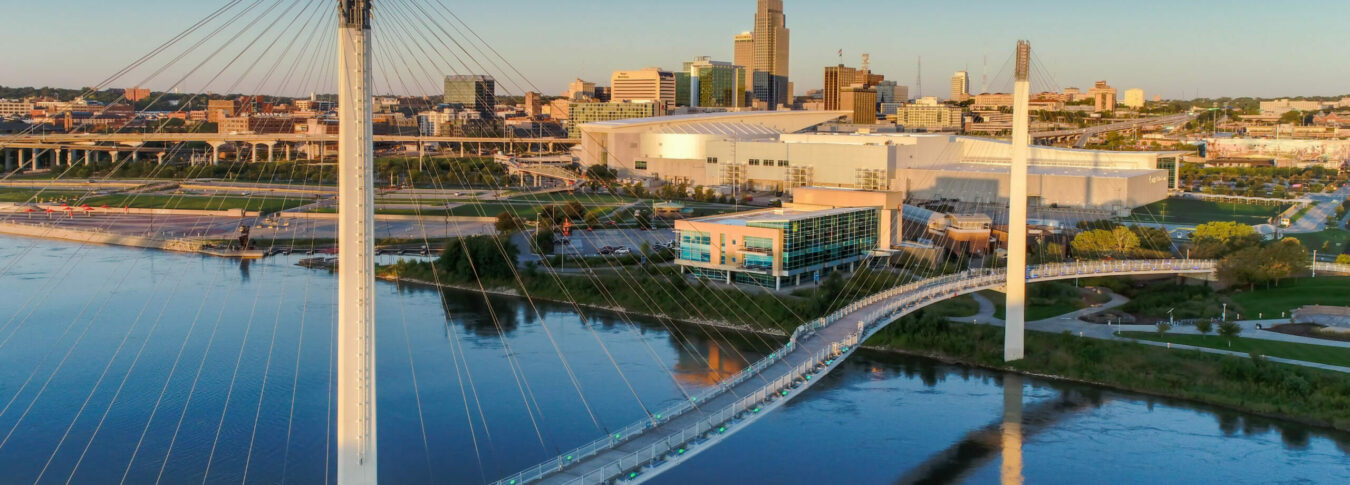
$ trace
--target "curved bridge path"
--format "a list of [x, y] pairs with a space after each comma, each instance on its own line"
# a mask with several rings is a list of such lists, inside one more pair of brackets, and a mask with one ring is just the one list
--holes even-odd
[[[654, 414], [602, 438], [500, 480], [496, 485], [515, 485], [527, 483], [569, 484], [641, 483], [707, 449], [795, 397], [841, 363], [859, 344], [892, 322], [929, 304], [973, 292], [1005, 285], [1005, 271], [982, 269], [913, 282], [865, 298], [825, 317], [801, 325], [794, 331], [789, 343], [729, 379], [680, 404]], [[1172, 274], [1209, 277], [1215, 272], [1215, 260], [1136, 260], [1058, 263], [1029, 267], [1026, 277], [1031, 282], [1100, 276]], [[1350, 266], [1316, 263], [1318, 272], [1350, 273]]]

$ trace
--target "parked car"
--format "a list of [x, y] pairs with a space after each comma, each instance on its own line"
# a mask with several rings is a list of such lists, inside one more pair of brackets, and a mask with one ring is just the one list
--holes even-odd
[[622, 248], [622, 247], [615, 250], [614, 250], [613, 254], [619, 256], [627, 255], [631, 253], [627, 248]]

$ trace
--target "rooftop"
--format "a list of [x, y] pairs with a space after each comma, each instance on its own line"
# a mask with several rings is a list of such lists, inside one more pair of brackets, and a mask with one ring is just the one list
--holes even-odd
[[710, 216], [690, 219], [691, 223], [703, 223], [736, 226], [746, 226], [752, 223], [787, 222], [836, 215], [871, 209], [867, 207], [846, 207], [839, 208], [816, 210], [805, 210], [789, 208], [773, 208]]

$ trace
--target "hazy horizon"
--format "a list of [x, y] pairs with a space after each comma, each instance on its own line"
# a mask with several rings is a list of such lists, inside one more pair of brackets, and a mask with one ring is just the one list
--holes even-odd
[[[861, 53], [870, 53], [872, 69], [920, 94], [915, 86], [916, 60], [923, 56], [923, 95], [948, 96], [950, 74], [963, 69], [970, 73], [971, 91], [979, 93], [987, 76], [990, 91], [1006, 90], [1008, 74], [1004, 68], [1017, 38], [1029, 39], [1046, 75], [1039, 79], [1037, 89], [1087, 88], [1100, 79], [1119, 89], [1143, 88], [1148, 98], [1333, 96], [1350, 94], [1350, 64], [1336, 61], [1337, 46], [1350, 44], [1350, 34], [1336, 22], [1350, 16], [1350, 2], [1315, 1], [1284, 5], [1245, 1], [1200, 4], [1145, 0], [1109, 8], [1059, 0], [1044, 0], [1020, 7], [993, 1], [967, 1], [959, 12], [935, 2], [784, 1], [788, 27], [791, 31], [791, 77], [798, 95], [822, 86], [823, 67], [840, 63], [839, 49], [846, 65], [858, 67]], [[689, 0], [656, 16], [650, 3], [597, 0], [580, 5], [533, 0], [504, 0], [458, 5], [454, 11], [511, 64], [485, 69], [499, 78], [499, 93], [515, 95], [536, 89], [547, 95], [559, 95], [574, 77], [606, 85], [611, 71], [655, 66], [669, 69], [700, 55], [732, 61], [732, 35], [752, 28], [755, 0]], [[180, 2], [168, 0], [126, 0], [113, 10], [94, 0], [70, 0], [66, 2], [10, 4], [10, 39], [41, 39], [7, 50], [0, 58], [0, 85], [79, 88], [98, 83], [224, 4], [220, 2]], [[416, 80], [376, 79], [392, 94], [434, 94], [438, 79], [412, 72]], [[247, 82], [218, 80], [184, 83], [185, 93], [207, 85], [217, 92], [255, 92], [251, 83], [263, 72], [248, 72]], [[295, 86], [269, 94], [295, 95], [313, 90]], [[144, 87], [169, 91], [172, 80], [157, 80]], [[328, 9], [316, 0], [306, 0], [295, 8]], [[128, 80], [109, 87], [130, 87], [138, 83]], [[441, 0], [431, 0], [425, 8], [438, 8]], [[281, 0], [253, 0], [270, 5]], [[299, 25], [309, 18], [297, 16]]]

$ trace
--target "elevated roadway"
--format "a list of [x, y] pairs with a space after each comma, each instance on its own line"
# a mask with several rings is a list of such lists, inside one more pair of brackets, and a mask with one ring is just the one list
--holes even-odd
[[1182, 124], [1193, 120], [1195, 116], [1188, 114], [1177, 114], [1158, 117], [1127, 120], [1106, 124], [1077, 129], [1044, 131], [1031, 133], [1032, 140], [1049, 140], [1053, 141], [1073, 139], [1077, 139], [1074, 146], [1078, 148], [1083, 148], [1092, 136], [1117, 131], [1127, 130], [1145, 126], [1168, 126]]

